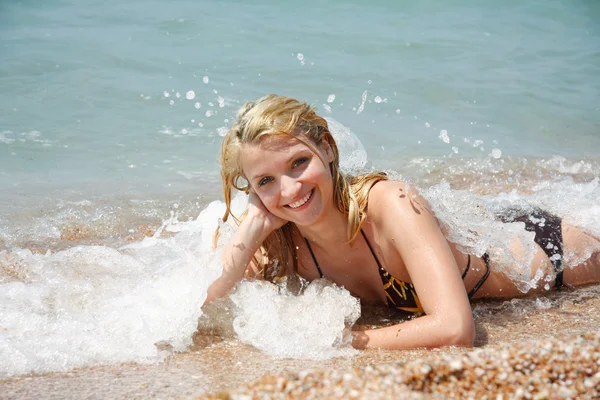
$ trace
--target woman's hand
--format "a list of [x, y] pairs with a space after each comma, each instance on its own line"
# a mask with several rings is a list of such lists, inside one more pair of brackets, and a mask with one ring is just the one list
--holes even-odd
[[248, 217], [253, 217], [263, 221], [263, 227], [266, 232], [270, 233], [277, 229], [281, 227], [288, 222], [287, 220], [277, 217], [266, 208], [257, 194], [251, 189], [249, 194], [248, 207]]

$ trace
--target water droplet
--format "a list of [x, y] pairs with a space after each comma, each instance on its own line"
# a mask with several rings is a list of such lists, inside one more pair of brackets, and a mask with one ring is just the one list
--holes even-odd
[[496, 159], [500, 158], [502, 153], [500, 149], [493, 149], [491, 153], [492, 157]]
[[425, 127], [429, 128], [431, 125], [427, 122], [425, 122]]
[[196, 109], [200, 109], [201, 107], [201, 103], [197, 102], [196, 102], [194, 106]]
[[396, 109], [396, 113], [399, 114], [400, 114], [401, 110], [400, 109]]
[[377, 103], [381, 103], [382, 102], [382, 98], [380, 96], [376, 96], [374, 100], [376, 104]]
[[174, 100], [170, 100], [169, 103], [171, 105], [175, 104], [174, 103]]
[[360, 105], [357, 111], [357, 114], [359, 114], [364, 110], [364, 106], [367, 98], [367, 94], [368, 94], [367, 90], [365, 90], [362, 95], [362, 100]]
[[300, 61], [304, 60], [304, 55], [301, 53], [297, 53], [297, 54], [296, 58]]
[[205, 112], [205, 116], [207, 117], [211, 117], [214, 114], [212, 110], [208, 110]]
[[439, 136], [440, 139], [446, 143], [448, 143], [450, 142], [450, 138], [449, 138], [447, 130], [441, 130]]
[[186, 99], [189, 100], [193, 100], [196, 96], [195, 92], [192, 90], [188, 90], [190, 91], [186, 92]]
[[210, 83], [209, 82], [209, 78], [208, 76], [204, 76], [203, 78], [203, 82], [206, 84]]
[[329, 103], [331, 103], [335, 100], [336, 96], [335, 94], [330, 94], [327, 99], [328, 104]]
[[170, 97], [170, 93], [168, 91], [164, 91], [163, 94], [165, 98], [166, 98]]

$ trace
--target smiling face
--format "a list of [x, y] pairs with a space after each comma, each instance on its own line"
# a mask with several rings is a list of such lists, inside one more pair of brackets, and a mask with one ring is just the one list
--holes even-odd
[[268, 211], [276, 216], [295, 223], [300, 226], [313, 224], [321, 219], [334, 206], [333, 197], [333, 181], [329, 165], [333, 160], [333, 153], [326, 140], [318, 146], [308, 146], [302, 142], [311, 143], [310, 139], [303, 137], [301, 141], [292, 136], [280, 135], [263, 138], [258, 144], [243, 144], [241, 151], [241, 166], [251, 188], [258, 196]]

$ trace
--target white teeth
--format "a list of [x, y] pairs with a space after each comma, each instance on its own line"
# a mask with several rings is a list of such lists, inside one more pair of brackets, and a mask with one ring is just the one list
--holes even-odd
[[289, 204], [289, 207], [293, 208], [297, 208], [301, 206], [306, 203], [311, 196], [312, 192], [311, 190], [310, 192], [306, 194], [303, 198], [296, 202]]

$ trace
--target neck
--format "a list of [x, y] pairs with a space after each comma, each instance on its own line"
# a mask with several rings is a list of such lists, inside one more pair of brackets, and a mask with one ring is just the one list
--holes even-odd
[[325, 248], [347, 242], [348, 216], [335, 208], [331, 212], [327, 213], [325, 218], [313, 224], [305, 226], [297, 226], [302, 236], [309, 240], [311, 244], [315, 244], [320, 247]]

